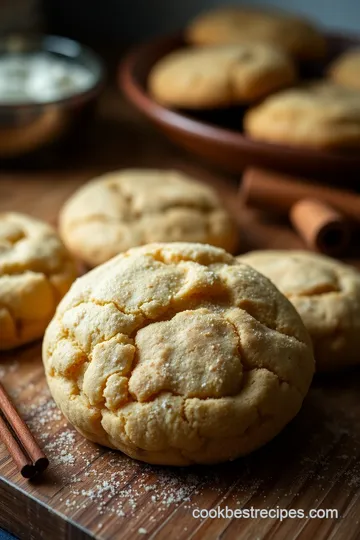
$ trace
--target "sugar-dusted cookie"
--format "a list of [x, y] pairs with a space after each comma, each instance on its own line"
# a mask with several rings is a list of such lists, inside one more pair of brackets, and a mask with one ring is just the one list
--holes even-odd
[[319, 254], [302, 251], [257, 251], [238, 257], [239, 261], [248, 264], [272, 280], [282, 293], [289, 298], [301, 316], [313, 340], [314, 350], [317, 369], [323, 371], [342, 368], [351, 365], [360, 363], [359, 347], [360, 343], [360, 273], [353, 268], [338, 261]]
[[281, 91], [267, 98], [261, 103], [248, 111], [244, 118], [244, 129], [247, 135], [254, 139], [291, 146], [296, 146], [329, 149], [358, 149], [360, 145], [360, 92], [341, 87], [333, 84], [320, 82], [296, 88]]
[[199, 48], [185, 48], [174, 52], [162, 58], [153, 68], [150, 74], [148, 83], [150, 92], [156, 100], [162, 104], [169, 106], [200, 109], [221, 107], [237, 104], [244, 104], [251, 103], [281, 88], [291, 85], [296, 80], [296, 71], [293, 63], [289, 56], [280, 50], [264, 44], [248, 43], [236, 45]]
[[0, 349], [9, 349], [42, 337], [46, 327], [54, 314], [57, 305], [76, 277], [75, 264], [55, 232], [49, 225], [25, 215], [16, 213], [0, 213]]
[[186, 30], [185, 36], [189, 43], [199, 45], [230, 44], [257, 41], [276, 46], [286, 51], [296, 58], [302, 60], [310, 60], [324, 56], [326, 49], [326, 41], [320, 31], [307, 20], [295, 15], [280, 11], [259, 9], [246, 7], [221, 7], [214, 10], [201, 14], [192, 21]]
[[123, 253], [78, 279], [60, 304], [46, 332], [43, 344], [43, 359], [50, 390], [60, 409], [77, 430], [92, 441], [118, 449], [134, 458], [154, 464], [183, 465], [226, 461], [248, 453], [270, 440], [297, 414], [310, 385], [314, 368], [311, 340], [296, 310], [268, 279], [246, 265], [242, 265], [223, 250], [205, 244], [172, 243], [146, 245]]
[[204, 184], [195, 181], [186, 175], [176, 171], [146, 170], [123, 170], [106, 174], [81, 187], [67, 202], [60, 213], [60, 232], [65, 243], [71, 251], [92, 267], [104, 262], [119, 253], [133, 247], [156, 241], [183, 241], [208, 243], [221, 247], [231, 252], [235, 251], [238, 243], [238, 231], [231, 217], [221, 204], [214, 190]]
[[340, 85], [360, 91], [360, 48], [353, 48], [355, 49], [350, 49], [335, 59], [330, 65], [328, 69], [328, 75], [331, 80]]

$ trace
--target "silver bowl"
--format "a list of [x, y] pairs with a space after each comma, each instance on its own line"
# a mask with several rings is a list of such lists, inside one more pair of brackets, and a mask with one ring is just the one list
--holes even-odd
[[12, 53], [22, 53], [44, 51], [59, 58], [87, 67], [92, 73], [94, 77], [94, 85], [83, 91], [76, 91], [69, 96], [49, 102], [30, 102], [0, 103], [0, 158], [12, 158], [31, 152], [58, 140], [72, 130], [91, 110], [103, 86], [104, 80], [104, 69], [101, 60], [88, 48], [73, 40], [62, 37], [47, 35], [36, 37], [31, 37], [12, 35], [0, 39], [0, 55]]

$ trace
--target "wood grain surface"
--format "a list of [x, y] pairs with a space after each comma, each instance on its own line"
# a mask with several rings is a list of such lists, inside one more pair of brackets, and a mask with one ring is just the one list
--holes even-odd
[[[162, 539], [292, 539], [318, 539], [354, 540], [360, 537], [360, 386], [359, 369], [340, 374], [317, 377], [299, 415], [276, 439], [249, 457], [218, 466], [174, 469], [146, 465], [86, 441], [67, 424], [50, 397], [42, 370], [40, 342], [7, 353], [1, 353], [0, 378], [50, 459], [50, 467], [42, 478], [31, 482], [24, 480], [16, 470], [4, 447], [0, 444], [0, 526], [27, 540], [151, 538]], [[303, 247], [302, 243], [286, 224], [263, 214], [242, 209], [236, 197], [237, 179], [223, 178], [175, 148], [143, 121], [121, 99], [116, 90], [110, 88], [102, 99], [97, 119], [83, 136], [57, 153], [50, 153], [16, 167], [4, 166], [0, 173], [0, 210], [22, 211], [56, 224], [58, 211], [64, 200], [83, 182], [98, 172], [123, 167], [178, 167], [214, 184], [234, 214], [243, 232], [243, 249]], [[336, 519], [235, 519], [197, 519], [192, 516], [193, 509], [218, 508], [303, 509], [306, 516], [310, 509], [337, 509], [340, 517]], [[358, 262], [354, 253], [351, 262]]]

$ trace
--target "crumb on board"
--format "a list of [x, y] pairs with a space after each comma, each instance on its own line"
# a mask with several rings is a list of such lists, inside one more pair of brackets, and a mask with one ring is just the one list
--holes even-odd
[[[50, 459], [50, 472], [55, 479], [55, 484], [60, 485], [57, 497], [61, 512], [68, 516], [76, 516], [89, 508], [94, 515], [94, 526], [101, 530], [104, 526], [104, 519], [113, 516], [120, 519], [130, 517], [142, 524], [147, 522], [152, 528], [134, 528], [140, 534], [151, 534], [158, 524], [178, 506], [187, 511], [198, 506], [199, 497], [206, 497], [209, 502], [216, 501], [231, 487], [231, 493], [227, 498], [234, 504], [241, 507], [255, 494], [259, 504], [266, 504], [267, 498], [263, 486], [275, 473], [268, 467], [264, 473], [255, 457], [246, 458], [233, 474], [224, 475], [221, 468], [208, 468], [200, 470], [188, 469], [161, 468], [134, 461], [120, 453], [97, 446], [82, 438], [66, 421], [50, 396], [47, 387], [29, 382], [26, 388], [31, 397], [17, 405]], [[330, 475], [335, 483], [340, 475], [349, 492], [360, 487], [360, 465], [356, 459], [360, 446], [360, 434], [354, 427], [355, 420], [348, 408], [346, 412], [335, 415], [333, 409], [320, 425], [312, 431], [307, 441], [307, 446], [317, 450], [299, 454], [291, 485], [279, 483], [272, 493], [276, 498], [290, 501], [300, 493], [303, 485], [310, 477], [318, 492], [315, 502], [321, 501]], [[313, 398], [325, 400], [324, 393], [315, 388], [313, 392]], [[338, 464], [334, 474], [334, 458]], [[0, 366], [0, 375], [4, 368]]]

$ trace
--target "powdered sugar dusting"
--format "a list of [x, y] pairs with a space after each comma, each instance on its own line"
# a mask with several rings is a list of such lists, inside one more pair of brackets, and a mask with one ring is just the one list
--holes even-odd
[[[100, 538], [108, 538], [111, 517], [116, 519], [116, 525], [126, 528], [130, 522], [135, 536], [150, 535], [176, 511], [190, 517], [193, 508], [210, 508], [218, 505], [266, 507], [270, 504], [291, 507], [298, 501], [303, 502], [306, 493], [314, 506], [323, 504], [332, 485], [341, 484], [341, 490], [350, 497], [360, 489], [360, 468], [357, 457], [360, 451], [358, 391], [355, 381], [350, 378], [327, 388], [313, 387], [300, 414], [277, 439], [251, 456], [220, 466], [182, 468], [156, 467], [132, 460], [120, 452], [112, 451], [87, 441], [69, 425], [51, 398], [44, 382], [21, 381], [17, 388], [11, 388], [11, 394], [21, 413], [50, 459], [47, 488], [53, 489], [50, 502], [63, 514], [83, 523], [82, 516], [91, 521], [89, 527], [96, 531]], [[182, 538], [191, 533], [200, 525], [199, 519], [195, 523], [187, 522], [188, 530]], [[0, 367], [12, 379], [8, 365]], [[338, 401], [341, 391], [341, 407]]]
[[13, 361], [13, 362], [6, 364], [0, 365], [0, 380], [4, 378], [7, 375], [13, 373], [17, 370], [18, 366], [18, 362], [17, 361]]

